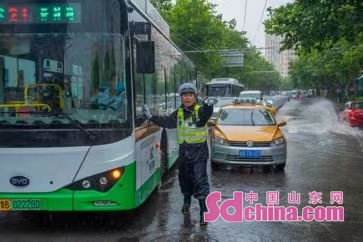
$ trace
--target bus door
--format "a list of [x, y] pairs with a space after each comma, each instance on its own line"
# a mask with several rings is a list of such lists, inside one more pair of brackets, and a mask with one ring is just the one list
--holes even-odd
[[132, 39], [133, 74], [134, 78], [134, 93], [136, 94], [135, 103], [135, 136], [136, 180], [136, 204], [142, 203], [150, 194], [154, 189], [155, 181], [156, 177], [152, 178], [160, 167], [160, 142], [162, 129], [147, 120], [143, 120], [142, 115], [142, 108], [145, 103], [153, 114], [158, 114], [159, 110], [159, 98], [164, 94], [165, 96], [165, 90], [161, 90], [162, 85], [158, 86], [159, 77], [155, 71], [156, 70], [147, 70], [145, 62], [149, 56], [152, 60], [151, 54], [155, 55], [155, 50], [152, 51], [149, 49], [153, 47], [144, 34], [138, 31], [138, 35]]

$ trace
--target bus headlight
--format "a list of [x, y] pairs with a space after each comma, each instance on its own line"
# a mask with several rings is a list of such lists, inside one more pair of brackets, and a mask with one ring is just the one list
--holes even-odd
[[88, 180], [86, 179], [82, 181], [82, 187], [85, 189], [89, 189], [91, 186], [91, 182]]
[[77, 181], [66, 187], [67, 188], [71, 190], [78, 191], [91, 190], [95, 190], [101, 192], [106, 192], [111, 189], [122, 176], [123, 176], [124, 172], [124, 168], [122, 167], [120, 168], [119, 168], [108, 171], [91, 176]]
[[101, 177], [99, 180], [99, 183], [102, 185], [106, 185], [108, 182], [108, 180], [106, 176], [103, 176], [105, 177]]

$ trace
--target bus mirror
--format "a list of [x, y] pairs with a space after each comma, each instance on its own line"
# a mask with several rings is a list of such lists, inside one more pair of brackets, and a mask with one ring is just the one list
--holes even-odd
[[155, 45], [153, 41], [137, 41], [136, 48], [136, 72], [139, 73], [154, 73], [155, 71]]

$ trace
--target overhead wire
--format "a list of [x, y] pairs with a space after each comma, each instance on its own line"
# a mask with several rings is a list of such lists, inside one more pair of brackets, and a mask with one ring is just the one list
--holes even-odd
[[267, 0], [265, 0], [264, 8], [263, 9], [259, 23], [253, 39], [253, 43], [254, 43], [257, 36], [257, 34], [260, 28], [260, 26], [262, 22], [263, 17], [266, 9], [267, 4]]
[[178, 37], [177, 38], [184, 40], [186, 42], [185, 44], [193, 49], [201, 50], [203, 48], [201, 47], [200, 46], [196, 44], [184, 37], [180, 34], [176, 33], [172, 33], [174, 34]]
[[244, 15], [243, 25], [242, 30], [243, 32], [245, 28], [246, 19], [247, 9], [247, 4], [248, 0], [245, 0], [245, 4]]

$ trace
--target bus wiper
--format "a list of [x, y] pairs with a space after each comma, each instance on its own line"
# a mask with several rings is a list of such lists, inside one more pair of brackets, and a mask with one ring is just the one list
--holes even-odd
[[254, 118], [253, 120], [254, 111], [252, 110], [250, 117], [250, 119], [253, 127], [254, 125], [255, 127]]
[[85, 134], [86, 134], [89, 140], [94, 144], [95, 144], [96, 140], [96, 136], [83, 127], [82, 123], [70, 117], [69, 114], [61, 112], [50, 112], [46, 113], [36, 112], [30, 112], [30, 114], [41, 114], [45, 115], [50, 116], [65, 118]]
[[33, 114], [37, 115], [52, 116], [56, 117], [65, 118], [70, 121], [73, 125], [79, 128], [83, 133], [87, 135], [88, 139], [94, 144], [95, 144], [96, 136], [94, 135], [84, 128], [82, 124], [77, 120], [75, 120], [68, 115], [67, 113], [59, 112], [29, 112], [27, 113], [33, 115]]
[[7, 114], [29, 114], [29, 112], [25, 111], [0, 111], [0, 113]]
[[60, 112], [38, 112], [12, 111], [0, 111], [0, 113], [15, 114], [37, 115], [52, 116], [57, 117], [62, 116], [68, 120], [75, 126], [76, 126], [85, 134], [86, 134], [90, 141], [94, 144], [95, 144], [96, 136], [91, 133], [84, 128], [80, 122], [71, 118], [68, 114]]

